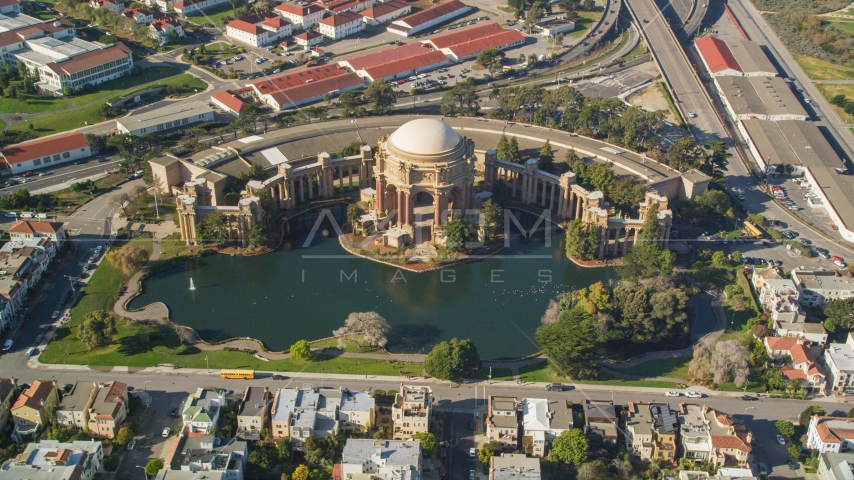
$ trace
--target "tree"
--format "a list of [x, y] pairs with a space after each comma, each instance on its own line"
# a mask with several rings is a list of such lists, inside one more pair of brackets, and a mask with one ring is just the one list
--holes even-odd
[[795, 429], [794, 425], [790, 421], [783, 419], [776, 421], [775, 425], [779, 432], [786, 437], [792, 437], [795, 433]]
[[786, 381], [780, 369], [776, 368], [770, 368], [763, 372], [762, 377], [765, 382], [766, 390], [769, 391], [775, 391], [782, 390]]
[[529, 10], [528, 10], [525, 16], [526, 27], [529, 34], [531, 33], [531, 29], [538, 21], [542, 17], [543, 13], [542, 9], [539, 6], [535, 5]]
[[349, 314], [345, 321], [344, 327], [334, 330], [333, 335], [339, 339], [339, 347], [343, 349], [352, 337], [361, 336], [369, 346], [383, 348], [387, 343], [387, 334], [390, 329], [388, 322], [376, 312], [372, 311], [370, 312], [354, 312]]
[[102, 310], [86, 313], [84, 321], [77, 329], [77, 335], [81, 342], [83, 343], [91, 350], [103, 347], [109, 345], [113, 342], [113, 336], [118, 333], [115, 326], [115, 320], [113, 316], [107, 312]]
[[196, 242], [200, 244], [211, 243], [220, 243], [230, 238], [230, 230], [227, 217], [221, 211], [215, 210], [205, 216], [196, 226]]
[[375, 103], [373, 110], [374, 114], [381, 115], [390, 111], [397, 101], [397, 98], [391, 85], [383, 80], [379, 79], [372, 82], [368, 86], [365, 91], [365, 95], [370, 101]]
[[147, 262], [149, 257], [148, 251], [141, 247], [135, 245], [127, 244], [116, 250], [111, 250], [108, 255], [108, 259], [113, 266], [121, 269], [126, 276], [131, 276], [144, 266]]
[[126, 445], [133, 439], [135, 435], [135, 431], [128, 425], [124, 425], [119, 428], [115, 438], [117, 444], [121, 446]]
[[480, 369], [482, 365], [480, 357], [474, 344], [468, 339], [459, 340], [455, 338], [450, 341], [443, 341], [433, 347], [426, 357], [424, 363], [424, 369], [430, 376], [442, 380], [454, 380], [472, 378]]
[[596, 190], [602, 191], [607, 196], [609, 196], [615, 185], [616, 177], [614, 173], [608, 165], [601, 163], [594, 163], [586, 168], [586, 174], [587, 182]]
[[491, 441], [483, 446], [480, 450], [477, 451], [477, 455], [480, 462], [485, 468], [489, 468], [491, 460], [491, 457], [501, 454], [502, 450], [502, 446], [499, 442]]
[[504, 208], [490, 198], [486, 200], [481, 204], [480, 215], [480, 224], [484, 229], [487, 235], [491, 237], [491, 233], [503, 226], [504, 212]]
[[504, 52], [495, 48], [490, 48], [479, 53], [476, 58], [475, 63], [480, 66], [488, 68], [492, 65], [496, 63], [500, 64], [501, 60], [505, 55]]
[[450, 90], [444, 94], [441, 103], [441, 111], [443, 115], [450, 116], [454, 116], [458, 114], [470, 116], [475, 116], [480, 109], [479, 98], [476, 89], [476, 84], [472, 78], [468, 78], [463, 82], [458, 83]]
[[550, 144], [550, 141], [547, 139], [545, 143], [541, 149], [539, 153], [539, 168], [547, 172], [551, 172], [553, 168], [554, 152]]
[[549, 458], [565, 464], [580, 466], [587, 460], [589, 446], [582, 429], [564, 430], [558, 437], [553, 440]]
[[743, 257], [743, 256], [740, 251], [736, 250], [731, 254], [732, 261], [736, 262], [737, 263], [742, 263]]
[[118, 193], [111, 196], [110, 201], [110, 205], [118, 208], [122, 210], [122, 214], [126, 216], [125, 206], [130, 203], [130, 196], [126, 193]]
[[576, 475], [576, 480], [600, 480], [609, 478], [608, 471], [602, 460], [596, 460], [580, 465]]
[[464, 250], [471, 236], [470, 224], [465, 219], [462, 215], [455, 215], [442, 227], [446, 238], [445, 243], [446, 248], [451, 251], [458, 252]]
[[437, 446], [437, 442], [435, 437], [433, 433], [425, 432], [420, 432], [412, 435], [413, 440], [419, 440], [422, 448], [422, 453], [425, 459], [426, 458], [432, 457], [434, 453]]
[[810, 422], [812, 417], [816, 415], [821, 416], [826, 414], [825, 410], [819, 406], [815, 405], [811, 405], [806, 408], [799, 416], [799, 424], [802, 426], [808, 426]]
[[265, 245], [269, 240], [267, 233], [264, 227], [258, 224], [253, 225], [248, 234], [248, 242], [250, 246], [255, 247], [260, 247]]
[[832, 320], [834, 326], [849, 330], [854, 329], [854, 298], [849, 298], [831, 301], [824, 308], [824, 313], [828, 321]]
[[309, 344], [306, 340], [299, 340], [291, 346], [290, 349], [291, 358], [296, 359], [307, 359], [311, 357], [311, 352]]
[[288, 462], [292, 457], [292, 450], [291, 445], [289, 439], [285, 438], [281, 438], [276, 441], [276, 449], [279, 462], [282, 463]]
[[641, 279], [659, 276], [664, 277], [669, 277], [673, 269], [674, 256], [672, 252], [663, 249], [659, 246], [662, 236], [658, 215], [659, 209], [657, 204], [649, 208], [642, 228], [638, 235], [638, 240], [632, 247], [630, 251], [623, 259], [623, 266], [619, 271], [622, 276], [628, 279]]
[[501, 160], [509, 161], [513, 161], [509, 155], [509, 142], [503, 133], [498, 142], [496, 149], [496, 157]]
[[719, 385], [734, 379], [735, 384], [740, 387], [744, 384], [747, 379], [749, 371], [748, 361], [749, 353], [747, 348], [734, 340], [718, 341], [706, 338], [700, 341], [694, 351], [692, 360], [689, 365], [689, 374], [692, 378], [700, 380], [712, 380]]
[[847, 418], [854, 418], [854, 408], [853, 408], [849, 410], [847, 414]]
[[722, 251], [719, 250], [714, 252], [711, 259], [714, 266], [718, 268], [722, 268], [726, 266], [728, 262], [726, 254]]
[[162, 460], [158, 459], [152, 459], [146, 464], [145, 469], [146, 474], [151, 477], [155, 476], [159, 471], [163, 469], [164, 465]]
[[599, 244], [599, 236], [595, 225], [589, 224], [585, 225], [581, 219], [576, 218], [570, 221], [567, 227], [566, 234], [566, 253], [569, 258], [585, 260], [591, 260], [595, 257]]
[[267, 454], [263, 451], [255, 450], [251, 450], [247, 456], [247, 462], [248, 466], [258, 472], [262, 472], [270, 469], [271, 466]]
[[557, 322], [542, 325], [536, 330], [535, 338], [550, 361], [562, 375], [575, 379], [586, 379], [595, 377], [597, 373], [595, 358], [596, 354], [596, 334], [592, 316], [581, 309], [563, 310], [559, 316]]
[[358, 205], [354, 203], [348, 205], [346, 214], [348, 222], [351, 224], [354, 233], [356, 233], [360, 224], [361, 211]]
[[309, 480], [309, 470], [307, 466], [303, 464], [300, 464], [291, 475], [291, 480]]
[[105, 457], [103, 463], [103, 467], [106, 471], [111, 472], [115, 472], [118, 468], [120, 464], [120, 458], [117, 453], [113, 453]]
[[511, 161], [517, 163], [521, 163], [521, 159], [519, 147], [516, 137], [511, 137], [508, 146], [507, 152], [508, 158], [505, 160]]

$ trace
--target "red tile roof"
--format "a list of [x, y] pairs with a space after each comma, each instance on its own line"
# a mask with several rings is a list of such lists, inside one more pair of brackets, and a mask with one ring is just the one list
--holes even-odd
[[[823, 443], [842, 443], [842, 438], [849, 439], [854, 438], [854, 419], [839, 417], [819, 417], [818, 421], [815, 428]], [[828, 424], [829, 421], [846, 423], [852, 427], [850, 428], [835, 427], [831, 428]]]
[[375, 19], [406, 8], [409, 6], [404, 3], [394, 0], [391, 1], [376, 5], [372, 7], [359, 12], [361, 16]]
[[442, 63], [448, 60], [446, 56], [441, 51], [435, 50], [424, 52], [420, 54], [395, 61], [367, 68], [365, 71], [373, 80], [384, 78], [402, 72], [406, 72], [418, 68], [422, 68]]
[[241, 20], [234, 20], [226, 24], [226, 28], [232, 28], [253, 35], [257, 35], [263, 33], [265, 30], [255, 24], [251, 23]]
[[291, 102], [295, 103], [305, 99], [323, 94], [357, 86], [364, 85], [363, 79], [354, 73], [344, 73], [346, 74], [296, 86], [274, 94], [272, 96], [275, 101], [279, 104], [281, 108], [287, 108]]
[[464, 29], [456, 30], [446, 34], [438, 35], [422, 42], [431, 43], [438, 49], [444, 48], [496, 34], [504, 31], [503, 27], [497, 23], [489, 23]]
[[104, 384], [110, 387], [110, 388], [105, 397], [105, 402], [115, 402], [123, 398], [123, 394], [127, 387], [126, 383], [115, 381], [111, 381]]
[[33, 382], [32, 386], [20, 395], [14, 404], [11, 409], [12, 410], [25, 406], [38, 410], [40, 410], [45, 401], [46, 401], [55, 387], [50, 381], [43, 381], [37, 380]]
[[346, 1], [338, 3], [332, 6], [326, 6], [327, 9], [334, 13], [341, 13], [341, 12], [356, 8], [363, 4], [372, 4], [374, 0], [346, 0]]
[[770, 350], [781, 351], [789, 351], [796, 345], [800, 342], [804, 342], [802, 338], [794, 337], [766, 337], [765, 340], [767, 346]]
[[69, 60], [62, 62], [55, 62], [49, 63], [45, 66], [50, 69], [55, 73], [61, 75], [65, 74], [69, 75], [100, 65], [116, 60], [131, 56], [132, 54], [131, 50], [120, 41], [111, 47], [92, 51], [73, 57]]
[[239, 114], [247, 104], [239, 97], [228, 91], [223, 91], [211, 95], [211, 99], [217, 101], [230, 110]]
[[311, 78], [314, 82], [324, 79], [347, 74], [346, 70], [336, 65], [321, 65], [283, 74], [254, 82], [248, 85], [253, 87], [258, 91], [260, 95], [271, 94], [293, 87], [304, 84]]
[[322, 35], [318, 33], [311, 31], [305, 31], [299, 34], [295, 35], [294, 34], [294, 38], [300, 39], [308, 41], [318, 37], [321, 37]]
[[311, 5], [303, 6], [287, 3], [276, 5], [275, 9], [288, 13], [304, 17], [324, 10], [324, 8], [320, 6], [316, 5]]
[[65, 152], [72, 150], [87, 147], [85, 136], [81, 133], [72, 133], [13, 145], [0, 150], [0, 154], [4, 157], [6, 162], [10, 165]]
[[695, 44], [701, 55], [713, 74], [726, 69], [732, 69], [742, 73], [742, 70], [735, 59], [727, 45], [721, 40], [713, 36], [708, 36], [696, 40]]
[[471, 41], [447, 47], [455, 56], [462, 57], [483, 51], [492, 48], [504, 47], [520, 41], [524, 41], [524, 36], [519, 32], [515, 30], [508, 30], [497, 34]]
[[428, 49], [421, 43], [416, 42], [385, 49], [376, 52], [358, 56], [344, 60], [355, 70], [362, 70], [368, 68], [403, 59], [426, 52]]
[[42, 233], [56, 233], [65, 225], [61, 222], [53, 222], [31, 221], [19, 220], [7, 231], [10, 233], [21, 233], [25, 234]]
[[355, 13], [348, 11], [335, 15], [333, 15], [322, 20], [318, 23], [329, 26], [334, 27], [343, 25], [354, 22], [362, 22], [362, 17]]
[[400, 22], [412, 28], [416, 27], [440, 17], [465, 8], [469, 8], [465, 4], [458, 0], [452, 0], [450, 1], [406, 16], [395, 21]]
[[19, 3], [19, 0], [0, 0], [0, 7], [4, 7], [14, 5]]
[[158, 19], [154, 19], [150, 25], [159, 31], [167, 28], [168, 25], [171, 25], [176, 28], [180, 26], [180, 22], [178, 20], [171, 17], [163, 17]]
[[291, 23], [286, 20], [280, 17], [272, 17], [265, 19], [262, 23], [273, 28], [280, 28], [288, 25]]
[[134, 9], [126, 8], [123, 12], [124, 15], [131, 18], [136, 18], [141, 15], [149, 15], [150, 13], [146, 10], [138, 8], [132, 8]]

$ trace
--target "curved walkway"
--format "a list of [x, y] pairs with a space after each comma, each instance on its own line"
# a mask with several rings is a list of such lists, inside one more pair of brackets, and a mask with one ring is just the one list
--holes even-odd
[[[126, 291], [117, 299], [113, 309], [115, 313], [123, 317], [129, 318], [137, 321], [152, 322], [162, 322], [169, 317], [169, 311], [165, 304], [161, 302], [156, 302], [137, 310], [131, 311], [126, 310], [125, 306], [129, 300], [135, 296], [140, 289], [142, 276], [158, 261], [162, 252], [161, 244], [159, 240], [169, 235], [154, 230], [153, 250], [145, 266], [128, 280]], [[172, 222], [171, 218], [164, 221]]]

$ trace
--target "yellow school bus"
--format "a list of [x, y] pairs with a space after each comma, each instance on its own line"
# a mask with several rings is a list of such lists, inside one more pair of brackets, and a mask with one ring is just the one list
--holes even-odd
[[255, 375], [254, 370], [234, 370], [222, 369], [221, 372], [221, 378], [234, 379], [254, 379]]
[[756, 238], [763, 238], [764, 232], [756, 226], [756, 225], [749, 221], [744, 221], [744, 228], [747, 233]]

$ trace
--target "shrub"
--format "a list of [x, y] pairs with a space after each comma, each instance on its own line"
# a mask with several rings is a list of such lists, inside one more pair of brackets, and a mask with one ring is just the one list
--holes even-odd
[[111, 472], [115, 472], [118, 468], [120, 463], [120, 459], [117, 453], [113, 453], [106, 457], [103, 462], [103, 467], [106, 471]]

